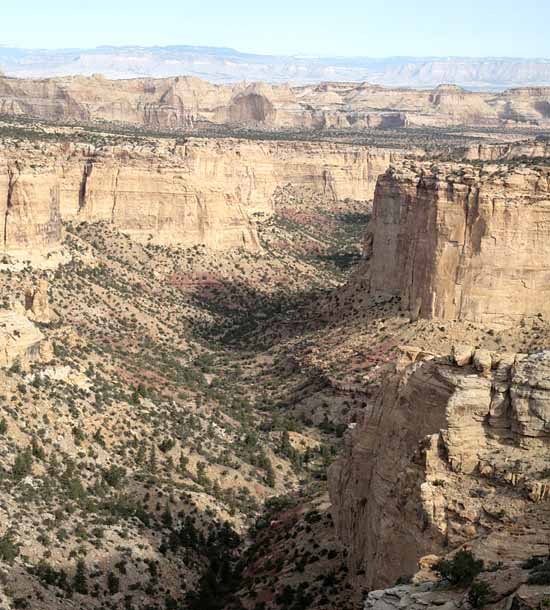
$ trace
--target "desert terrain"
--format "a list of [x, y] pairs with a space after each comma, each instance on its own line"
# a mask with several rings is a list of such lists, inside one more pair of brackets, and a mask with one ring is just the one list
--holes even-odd
[[252, 84], [215, 85], [190, 77], [112, 81], [96, 76], [31, 79], [0, 77], [0, 608], [12, 609], [256, 610], [541, 609], [550, 603], [550, 89], [533, 87], [475, 94], [450, 85], [422, 91], [353, 83], [300, 86]]

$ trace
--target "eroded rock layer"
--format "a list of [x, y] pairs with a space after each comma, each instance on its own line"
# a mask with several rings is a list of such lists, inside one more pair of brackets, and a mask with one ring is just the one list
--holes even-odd
[[158, 143], [153, 146], [115, 146], [99, 148], [82, 145], [50, 145], [40, 148], [7, 146], [0, 150], [0, 213], [4, 251], [46, 250], [58, 244], [62, 237], [62, 221], [108, 221], [138, 241], [166, 245], [189, 245], [202, 244], [219, 249], [238, 247], [255, 250], [259, 247], [254, 221], [273, 213], [273, 196], [277, 188], [288, 185], [306, 186], [333, 200], [349, 198], [364, 201], [372, 199], [377, 176], [387, 168], [394, 155], [388, 151], [343, 144], [325, 143], [190, 139], [184, 144]]
[[[398, 578], [416, 573], [419, 558], [431, 554], [441, 555], [475, 539], [482, 553], [494, 561], [526, 558], [525, 553], [547, 553], [547, 529], [541, 526], [550, 513], [550, 385], [550, 352], [544, 351], [525, 355], [469, 351], [471, 355], [459, 359], [448, 357], [426, 357], [414, 350], [407, 357], [414, 362], [402, 368], [398, 365], [389, 372], [376, 399], [366, 408], [362, 419], [348, 436], [346, 451], [329, 471], [329, 484], [336, 526], [348, 550], [349, 568], [357, 586], [371, 589], [395, 583]], [[538, 529], [516, 527], [533, 509], [540, 512]]]
[[472, 320], [485, 323], [506, 323], [537, 314], [550, 315], [550, 173], [547, 167], [511, 167], [500, 165], [480, 167], [465, 165], [406, 163], [392, 168], [379, 178], [374, 201], [373, 217], [367, 238], [367, 248], [370, 259], [368, 273], [371, 293], [376, 294], [399, 295], [404, 309], [410, 310], [413, 317]]
[[0, 114], [32, 116], [50, 120], [86, 122], [115, 122], [156, 129], [183, 129], [202, 124], [252, 125], [261, 127], [291, 129], [355, 128], [466, 125], [495, 126], [546, 127], [550, 121], [550, 87], [517, 88], [498, 93], [470, 92], [453, 85], [442, 85], [432, 90], [391, 89], [365, 83], [327, 83], [297, 87], [261, 83], [224, 85], [215, 85], [194, 77], [181, 77], [158, 79], [107, 80], [101, 76], [84, 77], [77, 76], [36, 80], [0, 77]]

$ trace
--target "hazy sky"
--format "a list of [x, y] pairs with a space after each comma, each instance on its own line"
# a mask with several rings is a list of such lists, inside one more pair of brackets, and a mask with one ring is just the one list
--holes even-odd
[[0, 10], [0, 44], [33, 47], [91, 47], [103, 44], [128, 44], [151, 45], [180, 44], [228, 46], [241, 50], [263, 53], [284, 53], [376, 56], [403, 55], [526, 56], [550, 57], [550, 0], [350, 0], [270, 0], [29, 0], [11, 1], [3, 0]]

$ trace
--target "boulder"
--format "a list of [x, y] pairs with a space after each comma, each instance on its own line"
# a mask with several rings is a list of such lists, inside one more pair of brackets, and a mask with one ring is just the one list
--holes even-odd
[[490, 376], [493, 363], [492, 353], [487, 350], [480, 349], [475, 351], [473, 359], [474, 365], [477, 371], [479, 371], [482, 375], [486, 377]]
[[474, 350], [472, 346], [461, 344], [456, 344], [452, 346], [451, 355], [453, 362], [458, 366], [462, 367], [470, 365], [472, 361]]

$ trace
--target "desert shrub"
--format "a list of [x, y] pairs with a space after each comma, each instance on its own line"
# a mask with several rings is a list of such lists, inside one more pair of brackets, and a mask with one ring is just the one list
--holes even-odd
[[533, 567], [528, 578], [528, 583], [534, 585], [550, 585], [550, 557], [537, 565]]
[[483, 608], [488, 602], [491, 595], [493, 591], [489, 584], [483, 581], [475, 581], [472, 585], [468, 594], [468, 600], [474, 608]]
[[50, 565], [46, 561], [42, 561], [31, 569], [31, 573], [35, 575], [45, 586], [55, 586], [65, 590], [67, 590], [69, 586], [67, 580], [67, 573], [63, 570], [57, 570]]
[[77, 593], [84, 594], [88, 594], [88, 589], [86, 573], [86, 568], [85, 564], [83, 560], [79, 560], [77, 563], [76, 570], [73, 582], [74, 589]]
[[109, 572], [107, 580], [107, 585], [110, 595], [114, 595], [119, 592], [120, 588], [120, 580], [113, 572]]
[[13, 480], [17, 482], [21, 480], [31, 473], [32, 469], [32, 453], [30, 447], [29, 447], [24, 450], [18, 453], [15, 459], [14, 464], [12, 468], [12, 476]]
[[460, 550], [456, 554], [451, 560], [441, 560], [434, 566], [435, 570], [444, 578], [454, 585], [461, 585], [465, 586], [470, 584], [483, 569], [484, 564], [482, 560], [478, 560], [470, 551]]
[[108, 485], [114, 488], [118, 488], [126, 475], [126, 469], [122, 467], [115, 465], [111, 465], [109, 469], [103, 472], [103, 477]]
[[322, 518], [318, 511], [314, 510], [312, 510], [305, 514], [304, 518], [307, 523], [312, 524], [313, 524], [321, 520]]
[[5, 561], [8, 563], [12, 563], [15, 558], [19, 555], [20, 544], [15, 542], [14, 537], [14, 533], [12, 530], [8, 530], [0, 539], [0, 560]]
[[532, 556], [528, 559], [522, 564], [522, 568], [530, 570], [539, 566], [544, 562], [544, 558], [545, 557], [533, 555], [535, 556]]

